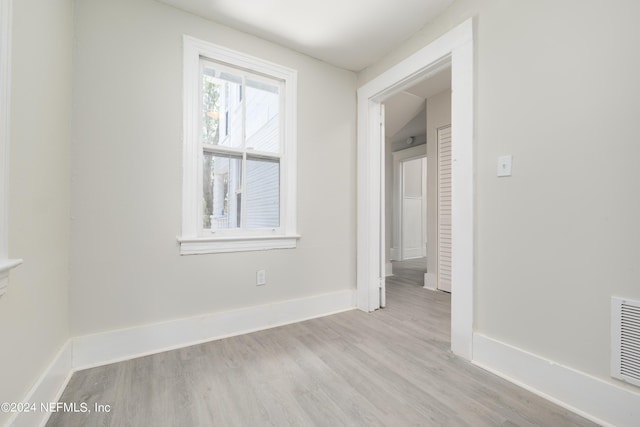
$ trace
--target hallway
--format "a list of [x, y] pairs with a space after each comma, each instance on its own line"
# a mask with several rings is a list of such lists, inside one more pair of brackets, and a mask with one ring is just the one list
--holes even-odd
[[424, 275], [427, 271], [427, 262], [425, 257], [401, 261], [392, 261], [393, 269], [393, 276], [387, 276], [387, 283], [390, 279], [394, 283], [398, 281], [401, 281], [407, 284], [413, 284], [419, 286], [424, 286]]

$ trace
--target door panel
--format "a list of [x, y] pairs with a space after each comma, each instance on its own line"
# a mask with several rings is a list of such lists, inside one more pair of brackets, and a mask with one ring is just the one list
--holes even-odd
[[438, 282], [437, 286], [440, 290], [451, 292], [451, 257], [452, 251], [451, 228], [451, 199], [452, 195], [451, 188], [451, 169], [452, 165], [451, 148], [451, 126], [441, 128], [437, 130], [438, 149], [438, 178], [439, 182], [438, 189]]
[[379, 274], [378, 278], [379, 284], [379, 307], [383, 309], [386, 305], [386, 253], [385, 230], [386, 219], [385, 214], [385, 205], [387, 202], [385, 199], [385, 151], [385, 104], [380, 104], [379, 118], [380, 144], [381, 149], [380, 156], [380, 198], [382, 203], [380, 205], [380, 216], [379, 231], [380, 235], [379, 248]]
[[423, 211], [424, 203], [423, 198], [424, 188], [423, 175], [424, 177], [423, 168], [424, 162], [422, 158], [404, 161], [403, 164], [402, 224], [402, 258], [407, 259], [418, 258], [422, 256], [425, 244], [423, 240], [424, 232], [423, 233], [425, 211]]

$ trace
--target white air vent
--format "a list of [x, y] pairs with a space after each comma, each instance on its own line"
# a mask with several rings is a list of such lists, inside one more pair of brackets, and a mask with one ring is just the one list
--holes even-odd
[[612, 297], [612, 356], [611, 361], [612, 377], [617, 378], [634, 385], [640, 386], [640, 301], [636, 301], [620, 298]]

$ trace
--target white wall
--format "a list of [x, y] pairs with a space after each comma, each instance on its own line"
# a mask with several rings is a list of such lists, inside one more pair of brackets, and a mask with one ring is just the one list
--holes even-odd
[[[414, 136], [414, 140], [411, 145], [407, 145], [405, 137], [399, 140], [396, 137], [392, 143], [392, 152], [401, 151], [409, 148], [418, 146], [426, 144], [426, 132], [424, 126], [421, 131], [422, 133]], [[419, 114], [424, 116], [426, 109], [425, 107]]]
[[[76, 3], [75, 13], [73, 162], [72, 202], [71, 325], [73, 335], [79, 335], [355, 288], [355, 75], [284, 48], [150, 0], [84, 0]], [[286, 250], [179, 257], [176, 239], [181, 225], [182, 131], [182, 35], [186, 34], [298, 69], [298, 228], [302, 237], [296, 250]], [[257, 269], [266, 269], [267, 286], [255, 287]]]
[[437, 285], [438, 255], [438, 171], [437, 128], [451, 124], [451, 90], [448, 89], [427, 99], [426, 119], [427, 127], [427, 239], [427, 273], [430, 277], [429, 281], [435, 286]]
[[[640, 56], [636, 54], [640, 31], [636, 21], [640, 13], [640, 2], [627, 0], [607, 2], [570, 0], [554, 1], [458, 0], [440, 17], [378, 63], [358, 75], [361, 85], [469, 17], [475, 15], [476, 47], [476, 248], [475, 329], [483, 334], [609, 382], [609, 305], [612, 294], [639, 299], [640, 254], [640, 171], [636, 164], [640, 155], [640, 129], [637, 118], [640, 107]], [[513, 154], [513, 178], [496, 178], [496, 157], [503, 154]]]
[[[18, 0], [13, 2], [12, 73], [9, 247], [9, 255], [14, 258], [24, 258], [24, 263], [12, 271], [8, 291], [0, 300], [0, 402], [20, 402], [69, 336], [68, 320], [70, 172], [72, 33], [72, 0]], [[9, 414], [0, 413], [0, 426], [6, 422]]]

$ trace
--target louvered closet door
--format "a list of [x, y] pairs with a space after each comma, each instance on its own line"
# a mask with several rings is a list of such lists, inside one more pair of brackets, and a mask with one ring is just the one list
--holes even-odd
[[451, 185], [451, 170], [452, 166], [451, 147], [451, 126], [437, 129], [438, 153], [438, 289], [449, 292], [451, 292], [451, 255], [452, 251], [451, 228], [451, 202], [452, 198]]

